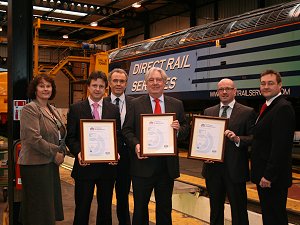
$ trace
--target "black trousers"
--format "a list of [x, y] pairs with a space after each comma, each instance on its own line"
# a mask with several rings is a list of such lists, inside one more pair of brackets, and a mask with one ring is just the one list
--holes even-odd
[[172, 209], [172, 195], [174, 183], [174, 179], [170, 178], [166, 171], [161, 173], [153, 175], [154, 176], [143, 178], [145, 177], [138, 177], [134, 176], [132, 177], [134, 202], [133, 225], [149, 225], [149, 219], [148, 206], [152, 192], [154, 189], [154, 193], [156, 202], [156, 225], [171, 225], [172, 223], [171, 213]]
[[232, 225], [249, 225], [247, 210], [247, 199], [246, 184], [245, 182], [237, 183], [233, 182], [226, 171], [224, 165], [216, 165], [216, 166], [209, 168], [211, 170], [208, 172], [213, 174], [204, 180], [206, 180], [206, 186], [209, 194], [210, 202], [210, 211], [211, 209], [210, 218], [210, 225], [224, 225], [224, 205], [227, 194], [231, 209], [232, 221]]
[[283, 187], [277, 186], [276, 184], [269, 188], [261, 188], [258, 184], [257, 187], [258, 193], [260, 201], [262, 212], [263, 224], [266, 225], [287, 225], [288, 223], [288, 219], [286, 210], [286, 206], [288, 189], [287, 187]]
[[129, 225], [131, 224], [129, 208], [129, 202], [128, 197], [130, 190], [131, 181], [130, 170], [130, 163], [129, 154], [121, 154], [121, 156], [117, 166], [117, 174], [115, 186], [117, 203], [117, 215], [119, 223], [119, 225]]
[[96, 225], [112, 225], [112, 214], [111, 210], [112, 206], [112, 198], [115, 179], [114, 178], [108, 179], [102, 179], [100, 178], [95, 180], [87, 179], [89, 180], [83, 180], [75, 179], [75, 213], [74, 218], [73, 225], [89, 225], [89, 218], [91, 203], [93, 198], [94, 190], [95, 184], [97, 188], [97, 201], [98, 205], [97, 212]]

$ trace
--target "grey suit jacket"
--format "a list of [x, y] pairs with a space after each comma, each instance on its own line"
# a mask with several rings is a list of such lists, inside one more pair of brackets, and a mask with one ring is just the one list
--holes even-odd
[[[240, 145], [238, 148], [235, 143], [226, 138], [225, 141], [224, 164], [226, 169], [231, 177], [232, 181], [237, 182], [244, 182], [249, 180], [249, 174], [248, 147], [251, 143], [252, 139], [252, 132], [255, 121], [256, 115], [254, 109], [243, 105], [237, 102], [236, 102], [233, 108], [229, 121], [228, 125], [228, 129], [233, 131], [236, 135], [240, 137]], [[215, 167], [218, 167], [219, 163], [207, 164], [205, 163], [202, 171], [202, 175], [206, 178], [214, 175]], [[204, 111], [204, 115], [211, 116], [219, 117], [220, 104], [209, 108]]]
[[[140, 144], [140, 114], [153, 114], [149, 95], [143, 95], [143, 96], [136, 98], [132, 100], [132, 106], [127, 113], [125, 121], [123, 127], [122, 132], [131, 151], [131, 163], [132, 175], [136, 176], [145, 177], [149, 177], [153, 175], [156, 169], [159, 162], [159, 157], [151, 157], [142, 160], [138, 159], [135, 153], [135, 148], [136, 144]], [[183, 105], [181, 101], [171, 97], [164, 95], [165, 107], [165, 113], [176, 113], [176, 118], [180, 124], [180, 128], [178, 134], [178, 139], [184, 139], [188, 134], [188, 125], [185, 117]], [[167, 172], [171, 178], [179, 177], [179, 160], [177, 156], [161, 156], [166, 159], [166, 162], [168, 171]]]
[[[47, 164], [54, 161], [54, 157], [56, 153], [62, 150], [59, 146], [59, 137], [57, 125], [50, 115], [43, 110], [42, 110], [36, 100], [35, 100], [27, 104], [26, 104], [22, 110], [20, 121], [20, 133], [21, 143], [22, 149], [20, 153], [18, 163], [22, 165], [36, 165]], [[56, 118], [62, 125], [63, 132], [62, 142], [66, 141], [65, 140], [66, 134], [66, 129], [58, 112], [54, 106], [48, 105], [48, 106], [52, 113]]]

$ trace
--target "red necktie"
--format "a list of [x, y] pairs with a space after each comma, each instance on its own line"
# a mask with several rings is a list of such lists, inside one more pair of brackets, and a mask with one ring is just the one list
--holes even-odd
[[155, 103], [154, 115], [155, 114], [161, 114], [162, 113], [160, 103], [160, 101], [158, 98], [154, 99]]
[[267, 107], [267, 105], [268, 104], [264, 103], [261, 108], [259, 116], [261, 116], [261, 115], [265, 110]]

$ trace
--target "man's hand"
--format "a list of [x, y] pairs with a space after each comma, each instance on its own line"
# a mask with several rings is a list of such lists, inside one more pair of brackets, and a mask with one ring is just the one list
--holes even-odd
[[140, 144], [137, 144], [135, 147], [135, 151], [138, 158], [139, 159], [146, 159], [149, 157], [144, 157], [140, 156]]
[[84, 167], [91, 164], [85, 163], [84, 163], [81, 156], [81, 152], [79, 153], [78, 154], [78, 159], [79, 165]]
[[237, 144], [240, 142], [240, 139], [233, 131], [229, 130], [225, 130], [224, 134], [225, 136], [226, 137], [230, 140]]
[[271, 181], [269, 181], [263, 177], [262, 176], [260, 183], [259, 184], [261, 188], [271, 188]]
[[[118, 165], [118, 162], [110, 162], [109, 165], [113, 165], [114, 166]], [[120, 156], [118, 152], [118, 160], [120, 160]]]
[[178, 120], [174, 120], [171, 125], [171, 127], [177, 131], [179, 130], [180, 126], [180, 124]]

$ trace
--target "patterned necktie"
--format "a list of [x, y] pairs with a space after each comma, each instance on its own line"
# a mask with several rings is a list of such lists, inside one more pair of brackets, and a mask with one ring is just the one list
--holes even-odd
[[100, 117], [98, 109], [99, 104], [96, 102], [95, 102], [91, 105], [93, 105], [93, 115], [95, 120], [100, 120]]
[[267, 108], [267, 104], [265, 103], [264, 103], [261, 108], [259, 115], [260, 117], [261, 115], [266, 109]]
[[118, 106], [119, 110], [120, 108], [120, 104], [119, 106], [120, 98], [116, 98], [115, 101], [115, 105]]
[[228, 110], [229, 106], [222, 106], [223, 111], [222, 112], [221, 117], [227, 118], [227, 108]]
[[161, 114], [162, 113], [160, 103], [160, 101], [158, 98], [154, 99], [155, 103], [154, 115], [155, 114]]

